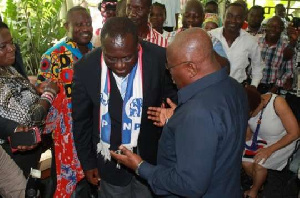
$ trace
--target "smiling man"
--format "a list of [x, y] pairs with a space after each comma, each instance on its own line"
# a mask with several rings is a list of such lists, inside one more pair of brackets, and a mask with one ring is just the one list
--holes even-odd
[[279, 16], [273, 16], [268, 22], [266, 28], [266, 34], [259, 37], [258, 42], [261, 49], [261, 54], [262, 58], [266, 65], [263, 71], [263, 77], [259, 86], [258, 90], [263, 94], [267, 92], [277, 93], [279, 91], [278, 89], [290, 90], [292, 88], [293, 68], [293, 58], [286, 60], [284, 56], [284, 51], [288, 46], [288, 38], [282, 33], [284, 29], [284, 23]]
[[124, 17], [116, 17], [110, 19], [105, 23], [101, 33], [101, 41], [103, 45], [85, 56], [75, 64], [72, 100], [73, 110], [72, 115], [74, 123], [74, 139], [78, 155], [87, 179], [92, 185], [100, 185], [100, 197], [144, 198], [153, 197], [146, 182], [138, 177], [134, 173], [111, 158], [109, 150], [116, 151], [121, 144], [134, 152], [139, 154], [152, 163], [156, 164], [156, 158], [158, 142], [162, 130], [154, 125], [152, 121], [147, 119], [147, 107], [160, 107], [164, 98], [176, 96], [176, 89], [173, 85], [170, 77], [165, 68], [166, 57], [165, 49], [148, 42], [139, 42], [136, 25], [129, 19]]
[[48, 50], [42, 57], [40, 69], [38, 75], [38, 84], [49, 79], [60, 82], [61, 90], [57, 97], [56, 101], [53, 105], [53, 111], [50, 111], [51, 115], [60, 115], [49, 121], [46, 125], [46, 131], [50, 133], [53, 132], [55, 150], [57, 185], [55, 195], [59, 197], [70, 196], [78, 181], [82, 179], [83, 175], [72, 140], [71, 95], [73, 71], [73, 64], [93, 48], [91, 42], [93, 29], [91, 16], [85, 8], [77, 6], [70, 9], [67, 14], [65, 26], [67, 33], [67, 38], [57, 44]]
[[257, 42], [254, 37], [245, 31], [241, 29], [244, 22], [246, 16], [245, 9], [241, 4], [237, 3], [233, 3], [229, 5], [226, 11], [225, 17], [224, 26], [210, 31], [211, 35], [221, 41], [224, 50], [230, 62], [230, 76], [237, 80], [238, 82], [243, 84], [246, 83], [247, 79], [246, 69], [249, 64], [249, 60], [250, 58], [252, 71], [251, 76], [251, 85], [257, 87], [262, 77], [262, 72], [263, 64], [261, 60], [260, 51]]

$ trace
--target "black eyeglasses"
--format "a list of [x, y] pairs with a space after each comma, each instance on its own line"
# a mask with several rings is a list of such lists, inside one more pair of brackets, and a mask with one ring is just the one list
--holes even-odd
[[176, 67], [186, 64], [189, 64], [193, 62], [190, 61], [186, 61], [182, 62], [178, 64], [174, 65], [169, 65], [171, 64], [166, 63], [166, 69], [169, 70]]

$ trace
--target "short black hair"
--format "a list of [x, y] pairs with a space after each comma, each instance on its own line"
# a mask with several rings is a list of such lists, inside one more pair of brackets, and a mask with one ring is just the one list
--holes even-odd
[[277, 8], [281, 7], [285, 8], [283, 4], [276, 4], [275, 8]]
[[2, 21], [0, 21], [0, 29], [9, 29], [7, 25], [7, 24]]
[[258, 5], [255, 5], [249, 9], [249, 14], [252, 10], [257, 9], [255, 10], [260, 10], [263, 16], [264, 16], [265, 12], [263, 7]]
[[152, 4], [152, 0], [143, 0], [146, 1], [147, 5], [147, 6], [151, 7]]
[[76, 11], [84, 11], [88, 13], [89, 13], [87, 9], [81, 6], [75, 6], [73, 7], [67, 11], [66, 21], [67, 23], [72, 13]]
[[[98, 10], [101, 11], [101, 7], [102, 3], [107, 2], [117, 2], [115, 3], [119, 2], [116, 0], [104, 0], [98, 4]], [[115, 6], [109, 5], [108, 6], [107, 4], [106, 9], [111, 10], [116, 10], [116, 4]]]
[[157, 2], [156, 2], [152, 4], [151, 9], [154, 5], [155, 6], [162, 8], [165, 12], [166, 15], [166, 9], [165, 5]]
[[241, 3], [233, 2], [235, 3], [230, 3], [226, 9], [226, 11], [231, 7], [241, 7], [243, 10], [243, 15], [246, 16], [247, 12], [246, 14], [246, 9]]
[[103, 45], [105, 37], [109, 37], [114, 38], [118, 36], [124, 36], [128, 34], [130, 34], [133, 36], [134, 42], [138, 43], [138, 37], [137, 28], [136, 26], [129, 18], [125, 17], [111, 17], [113, 18], [109, 18], [104, 25], [101, 31], [101, 42]]
[[208, 1], [205, 5], [205, 7], [209, 5], [214, 5], [218, 7], [218, 3], [216, 1], [212, 0], [210, 1]]

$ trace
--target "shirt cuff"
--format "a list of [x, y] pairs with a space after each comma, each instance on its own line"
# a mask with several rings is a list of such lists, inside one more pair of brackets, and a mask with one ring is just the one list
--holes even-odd
[[141, 177], [147, 180], [148, 182], [148, 180], [151, 176], [153, 173], [155, 166], [145, 161], [139, 166], [138, 172], [140, 177]]

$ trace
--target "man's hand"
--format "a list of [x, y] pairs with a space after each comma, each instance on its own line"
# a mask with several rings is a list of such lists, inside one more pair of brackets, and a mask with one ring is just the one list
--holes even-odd
[[135, 171], [137, 169], [138, 165], [142, 160], [140, 156], [136, 154], [135, 154], [123, 146], [122, 145], [118, 148], [122, 151], [122, 154], [117, 154], [113, 151], [110, 151], [111, 156], [115, 159], [120, 163], [131, 169]]
[[287, 90], [291, 90], [292, 88], [293, 83], [293, 79], [292, 78], [288, 78], [284, 84], [283, 87], [283, 89]]
[[91, 169], [91, 170], [84, 171], [85, 176], [88, 182], [96, 186], [98, 186], [98, 184], [100, 180], [100, 178], [98, 174], [98, 170], [96, 167], [95, 169]]
[[[18, 151], [24, 152], [30, 150], [31, 150], [37, 147], [38, 144], [33, 144], [35, 145], [27, 146], [21, 145], [17, 146]], [[17, 127], [14, 132], [16, 133], [19, 132], [28, 132], [29, 128], [26, 126], [21, 125]]]
[[171, 108], [165, 108], [164, 104], [163, 103], [162, 107], [149, 107], [147, 112], [148, 116], [148, 120], [149, 119], [155, 122], [153, 124], [159, 127], [161, 127], [165, 125], [167, 119], [170, 119], [173, 114], [175, 109], [177, 106], [176, 104], [172, 102], [169, 98], [167, 98], [167, 102], [170, 107]]
[[276, 94], [278, 90], [278, 88], [275, 84], [269, 91], [270, 92]]

